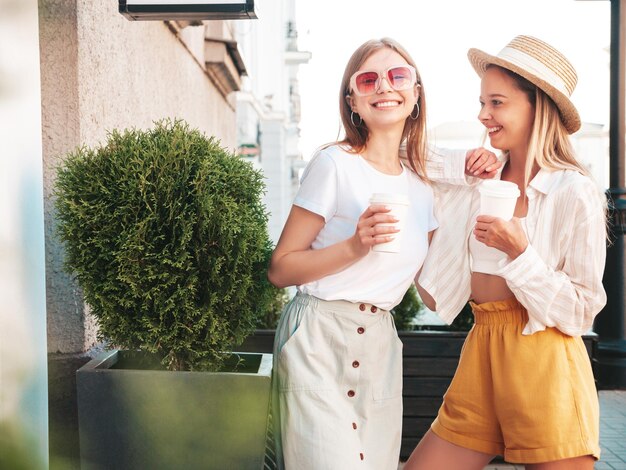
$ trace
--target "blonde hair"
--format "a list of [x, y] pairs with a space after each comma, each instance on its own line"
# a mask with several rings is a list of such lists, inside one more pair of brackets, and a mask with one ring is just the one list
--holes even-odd
[[491, 64], [488, 68], [497, 67], [513, 79], [516, 87], [526, 94], [530, 103], [534, 105], [535, 114], [528, 147], [525, 170], [524, 187], [528, 187], [535, 164], [540, 168], [550, 170], [571, 170], [576, 171], [586, 176], [591, 177], [589, 170], [577, 160], [570, 139], [569, 134], [562, 121], [558, 108], [554, 102], [543, 90], [519, 75], [505, 68]]
[[541, 168], [552, 170], [571, 170], [576, 171], [586, 176], [591, 177], [589, 170], [577, 160], [570, 139], [569, 134], [560, 117], [558, 109], [554, 103], [542, 90], [538, 89], [536, 94], [534, 123], [530, 138], [525, 171], [525, 186], [529, 183], [532, 170], [535, 163]]
[[384, 38], [377, 40], [370, 40], [361, 45], [352, 55], [344, 71], [339, 94], [339, 102], [340, 116], [345, 133], [345, 137], [336, 143], [349, 145], [353, 153], [360, 153], [366, 148], [369, 135], [369, 131], [364, 122], [357, 126], [352, 122], [351, 115], [352, 111], [347, 99], [351, 95], [350, 82], [351, 77], [373, 53], [385, 48], [393, 50], [402, 56], [408, 64], [415, 68], [417, 76], [418, 103], [420, 111], [417, 119], [412, 119], [409, 115], [405, 122], [401, 140], [406, 143], [407, 158], [411, 167], [423, 180], [427, 181], [426, 170], [426, 104], [424, 87], [421, 83], [421, 78], [415, 62], [404, 48], [394, 40], [389, 38]]

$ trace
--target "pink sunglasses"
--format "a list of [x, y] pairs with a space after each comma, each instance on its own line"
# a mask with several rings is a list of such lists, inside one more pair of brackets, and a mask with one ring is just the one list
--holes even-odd
[[375, 71], [358, 71], [353, 74], [350, 79], [350, 88], [357, 96], [366, 96], [371, 95], [377, 92], [384, 78], [392, 89], [398, 91], [407, 90], [417, 84], [417, 78], [415, 68], [409, 65], [397, 65], [389, 68], [382, 73]]

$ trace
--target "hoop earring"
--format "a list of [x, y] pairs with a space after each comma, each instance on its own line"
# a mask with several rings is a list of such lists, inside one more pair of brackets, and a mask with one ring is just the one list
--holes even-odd
[[[362, 119], [358, 113], [353, 113], [355, 112], [353, 111], [351, 111], [350, 118], [350, 120], [353, 125], [353, 126], [358, 127], [362, 124]], [[354, 122], [354, 116], [355, 114], [359, 118], [359, 122], [358, 124]]]
[[[411, 119], [416, 120], [418, 119], [420, 112], [419, 104], [416, 102], [415, 106], [413, 110], [410, 115]], [[413, 114], [416, 110], [416, 114], [414, 117]]]

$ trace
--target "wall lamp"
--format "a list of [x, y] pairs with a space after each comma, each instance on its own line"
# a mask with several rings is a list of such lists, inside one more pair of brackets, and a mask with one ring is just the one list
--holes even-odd
[[257, 18], [254, 8], [254, 0], [119, 0], [119, 12], [131, 21], [154, 20], [160, 21], [177, 20], [195, 21], [208, 20], [226, 20], [253, 19]]

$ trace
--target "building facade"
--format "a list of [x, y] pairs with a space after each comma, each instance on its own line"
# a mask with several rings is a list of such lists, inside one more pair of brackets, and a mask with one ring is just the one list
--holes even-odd
[[242, 90], [236, 94], [237, 108], [237, 138], [239, 154], [250, 161], [264, 173], [266, 185], [265, 203], [270, 215], [269, 230], [272, 241], [277, 242], [289, 212], [298, 184], [298, 172], [305, 164], [298, 146], [300, 131], [300, 99], [298, 83], [298, 68], [312, 58], [309, 52], [298, 50], [295, 16], [295, 0], [264, 0], [255, 2], [260, 20], [255, 22], [240, 23], [236, 35], [247, 69], [247, 75], [242, 82]]
[[151, 127], [155, 121], [166, 118], [184, 119], [192, 126], [219, 138], [224, 146], [234, 150], [236, 143], [236, 110], [232, 92], [238, 90], [245, 69], [234, 45], [235, 21], [215, 21], [195, 27], [181, 22], [148, 21], [129, 21], [117, 11], [117, 2], [93, 2], [89, 0], [43, 0], [40, 4], [40, 29], [46, 253], [48, 336], [49, 353], [71, 354], [86, 351], [96, 343], [96, 327], [85, 308], [80, 291], [71, 277], [63, 268], [63, 248], [56, 236], [53, 193], [56, 167], [68, 152], [81, 145], [93, 146], [105, 141], [108, 132], [114, 129]]
[[64, 267], [64, 249], [56, 234], [54, 195], [56, 169], [68, 153], [80, 146], [96, 146], [106, 141], [108, 132], [128, 128], [148, 129], [161, 119], [181, 119], [208, 135], [217, 137], [223, 146], [232, 151], [237, 148], [237, 108], [235, 94], [240, 89], [246, 69], [236, 41], [237, 29], [253, 21], [130, 21], [118, 13], [118, 1], [66, 0], [41, 0], [38, 5], [41, 82], [41, 105], [43, 153], [43, 210], [45, 226], [45, 286], [47, 325], [49, 427], [51, 466], [74, 464], [78, 458], [77, 419], [75, 405], [75, 371], [99, 350], [96, 322], [90, 314], [77, 284]]

